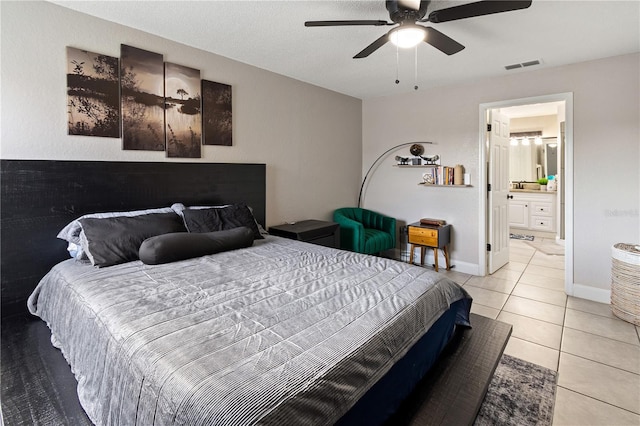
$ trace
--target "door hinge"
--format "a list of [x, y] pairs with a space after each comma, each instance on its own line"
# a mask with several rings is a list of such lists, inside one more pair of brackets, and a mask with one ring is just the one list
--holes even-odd
[[492, 126], [491, 124], [487, 124], [487, 132], [491, 132], [492, 130]]
[[489, 251], [490, 253], [491, 249], [491, 245], [489, 242], [487, 245], [487, 251]]
[[493, 190], [491, 188], [491, 184], [488, 184], [487, 186], [487, 190], [489, 191]]

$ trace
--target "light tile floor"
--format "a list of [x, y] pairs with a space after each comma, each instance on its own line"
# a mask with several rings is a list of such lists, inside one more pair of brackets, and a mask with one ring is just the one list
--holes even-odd
[[512, 324], [514, 328], [505, 353], [554, 370], [559, 372], [553, 425], [640, 425], [640, 328], [619, 319], [612, 314], [609, 305], [567, 296], [564, 292], [564, 256], [546, 254], [521, 240], [510, 240], [510, 262], [490, 277], [476, 277], [454, 271], [444, 272], [461, 285], [474, 297], [472, 312]]

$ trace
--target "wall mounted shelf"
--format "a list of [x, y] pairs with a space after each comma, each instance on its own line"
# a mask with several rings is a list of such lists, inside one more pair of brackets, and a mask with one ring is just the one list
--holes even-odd
[[393, 167], [406, 168], [431, 168], [438, 167], [441, 165], [437, 164], [430, 164], [414, 165], [406, 164], [408, 165], [394, 164]]
[[472, 185], [454, 185], [448, 184], [450, 185], [436, 184], [430, 184], [422, 183], [422, 182], [417, 184], [420, 186], [429, 187], [438, 187], [465, 188], [472, 187]]

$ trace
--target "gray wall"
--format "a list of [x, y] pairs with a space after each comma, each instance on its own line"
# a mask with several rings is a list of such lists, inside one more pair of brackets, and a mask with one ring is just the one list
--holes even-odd
[[[50, 3], [1, 1], [1, 82], [2, 92], [0, 157], [4, 159], [54, 159], [77, 160], [242, 162], [267, 163], [267, 225], [310, 218], [329, 219], [334, 208], [355, 205], [359, 186], [361, 162], [361, 100], [323, 89], [123, 26], [82, 14]], [[234, 146], [204, 146], [202, 160], [168, 160], [163, 152], [123, 151], [121, 139], [74, 136], [67, 136], [66, 95], [66, 45], [118, 57], [121, 43], [163, 54], [165, 61], [200, 69], [202, 79], [233, 85]]]
[[[366, 100], [363, 104], [363, 174], [379, 154], [396, 144], [408, 141], [433, 141], [436, 145], [424, 145], [428, 154], [440, 154], [444, 165], [462, 164], [471, 175], [472, 188], [425, 188], [416, 184], [421, 180], [421, 170], [392, 168], [393, 156], [378, 168], [368, 187], [364, 205], [390, 214], [409, 222], [425, 217], [438, 217], [450, 221], [454, 227], [452, 258], [460, 270], [471, 272], [479, 270], [479, 197], [485, 196], [484, 188], [478, 186], [483, 168], [479, 163], [479, 104], [573, 92], [573, 133], [574, 151], [573, 174], [573, 246], [574, 282], [570, 283], [575, 295], [604, 302], [608, 301], [611, 278], [611, 246], [618, 242], [640, 242], [640, 78], [640, 54], [632, 54], [555, 68], [509, 74], [503, 77], [483, 80], [471, 84], [421, 91], [417, 93]], [[401, 153], [408, 155], [406, 147]]]

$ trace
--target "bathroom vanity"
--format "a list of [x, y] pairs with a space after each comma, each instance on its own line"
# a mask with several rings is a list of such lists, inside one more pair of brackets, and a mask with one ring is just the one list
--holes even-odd
[[511, 228], [516, 228], [547, 232], [556, 232], [556, 213], [557, 191], [546, 191], [523, 189], [512, 189], [509, 193], [509, 222]]

